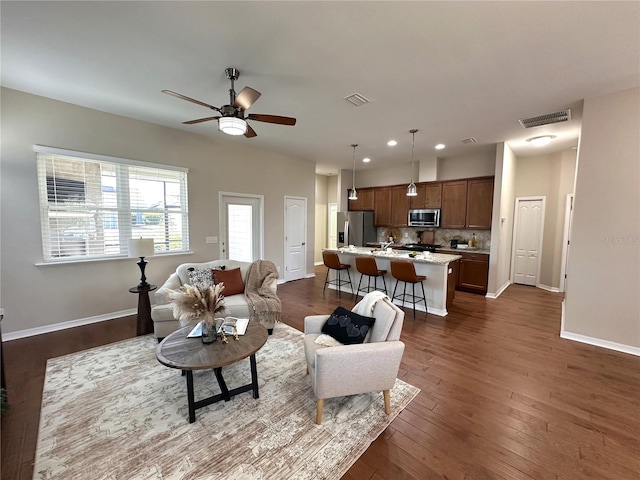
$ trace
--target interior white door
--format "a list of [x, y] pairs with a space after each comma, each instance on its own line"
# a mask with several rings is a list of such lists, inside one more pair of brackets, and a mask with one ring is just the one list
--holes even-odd
[[285, 197], [285, 264], [284, 281], [290, 281], [304, 278], [306, 274], [306, 257], [307, 253], [306, 244], [306, 219], [307, 202], [306, 198], [292, 197]]
[[513, 267], [513, 279], [514, 283], [534, 286], [538, 284], [541, 244], [542, 246], [542, 233], [544, 214], [544, 199], [539, 198], [533, 199], [518, 198], [516, 207], [515, 238], [514, 258]]
[[251, 262], [262, 257], [263, 245], [263, 230], [262, 226], [263, 210], [263, 196], [255, 196], [220, 192], [220, 258]]

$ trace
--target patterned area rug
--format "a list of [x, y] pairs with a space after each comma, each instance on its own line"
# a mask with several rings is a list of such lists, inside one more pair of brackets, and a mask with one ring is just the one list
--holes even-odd
[[[381, 392], [325, 400], [323, 425], [315, 425], [315, 401], [306, 372], [301, 332], [279, 323], [265, 345], [256, 355], [259, 379], [260, 398], [256, 399], [248, 392], [197, 410], [195, 423], [188, 424], [186, 381], [179, 371], [162, 366], [155, 357], [156, 341], [152, 336], [144, 336], [49, 360], [47, 366], [33, 479], [85, 480], [89, 479], [120, 480], [162, 479], [221, 480], [339, 479], [420, 390], [398, 379], [391, 394], [391, 415], [385, 416]], [[250, 383], [249, 359], [222, 369], [229, 388]], [[194, 371], [196, 400], [219, 392], [213, 371]]]

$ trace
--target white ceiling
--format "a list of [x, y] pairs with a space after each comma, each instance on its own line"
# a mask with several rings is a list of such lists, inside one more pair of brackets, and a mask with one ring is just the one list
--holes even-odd
[[[408, 164], [411, 153], [411, 128], [416, 128], [415, 160], [436, 156], [434, 145], [442, 142], [448, 147], [436, 154], [441, 157], [461, 155], [505, 140], [518, 155], [533, 154], [525, 139], [550, 132], [558, 137], [545, 151], [564, 149], [577, 145], [583, 98], [640, 86], [640, 2], [108, 2], [1, 2], [2, 86], [212, 137], [220, 141], [241, 142], [316, 162], [316, 172], [326, 174], [352, 168], [352, 143], [358, 143], [357, 158], [368, 156], [373, 160], [367, 165], [358, 162], [358, 169]], [[263, 95], [247, 112], [292, 116], [299, 120], [294, 127], [252, 122], [257, 138], [229, 137], [217, 131], [216, 121], [188, 126], [180, 122], [215, 115], [210, 109], [160, 93], [165, 88], [219, 107], [228, 103], [230, 84], [223, 71], [231, 65], [241, 70], [236, 92], [247, 84]], [[552, 112], [572, 107], [573, 121], [524, 130], [516, 120]], [[356, 91], [372, 101], [358, 108], [343, 99]], [[465, 146], [460, 140], [472, 137], [479, 143]], [[390, 137], [400, 142], [394, 149], [385, 145]]]

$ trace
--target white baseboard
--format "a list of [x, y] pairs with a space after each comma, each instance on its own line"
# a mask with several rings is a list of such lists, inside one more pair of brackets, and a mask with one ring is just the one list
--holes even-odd
[[137, 309], [130, 309], [91, 317], [37, 327], [2, 334], [2, 341], [9, 341], [41, 334], [49, 333], [66, 329], [120, 318], [137, 314]]
[[640, 356], [640, 348], [605, 340], [565, 331], [563, 326], [564, 322], [562, 322], [562, 329], [560, 335], [561, 338], [588, 344], [636, 356]]
[[537, 288], [554, 293], [560, 293], [560, 289], [557, 287], [553, 287], [542, 284], [538, 284], [537, 287]]
[[315, 261], [314, 266], [320, 266], [324, 264], [324, 262], [316, 262]]
[[307, 278], [315, 278], [315, 273], [309, 273], [304, 277]]
[[488, 293], [484, 296], [487, 298], [493, 299], [497, 299], [511, 284], [511, 283], [512, 282], [508, 281], [499, 289], [498, 289], [497, 293]]

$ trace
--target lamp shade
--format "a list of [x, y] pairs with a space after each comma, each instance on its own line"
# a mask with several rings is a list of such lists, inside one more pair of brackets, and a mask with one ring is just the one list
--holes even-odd
[[245, 120], [239, 118], [233, 117], [222, 117], [218, 119], [219, 129], [224, 133], [231, 135], [244, 135], [247, 129], [247, 124]]
[[130, 239], [128, 245], [128, 249], [129, 257], [152, 257], [154, 254], [154, 240], [149, 238], [139, 238], [137, 239]]

